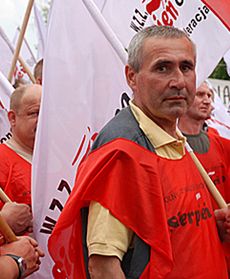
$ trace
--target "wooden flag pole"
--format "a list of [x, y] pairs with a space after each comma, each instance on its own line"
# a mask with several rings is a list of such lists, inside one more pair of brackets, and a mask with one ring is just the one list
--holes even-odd
[[126, 64], [127, 58], [127, 54], [124, 47], [118, 38], [114, 31], [105, 19], [104, 17], [95, 3], [91, 0], [82, 0], [83, 3], [102, 32], [105, 36], [107, 40], [108, 40], [115, 51], [124, 65]]
[[[16, 236], [10, 227], [0, 213], [0, 231], [4, 238], [7, 242], [12, 242], [17, 240], [17, 238]], [[11, 200], [5, 193], [0, 186], [0, 197], [1, 201], [5, 203], [8, 202], [12, 202]]]
[[34, 77], [29, 68], [22, 58], [21, 58], [19, 55], [18, 60], [22, 66], [23, 68], [26, 72], [32, 82], [32, 83], [36, 83], [35, 77]]
[[10, 242], [17, 241], [17, 237], [16, 236], [10, 227], [0, 213], [0, 231], [4, 237], [7, 242]]
[[11, 200], [5, 193], [0, 186], [0, 200], [4, 203], [9, 202], [13, 202]]
[[226, 208], [227, 206], [226, 202], [225, 201], [220, 193], [207, 173], [198, 159], [191, 148], [187, 142], [186, 144], [186, 148], [197, 167], [208, 188], [210, 192], [220, 208]]
[[22, 44], [26, 29], [29, 19], [30, 15], [34, 2], [34, 0], [29, 0], [29, 1], [24, 18], [22, 26], [17, 43], [17, 45], [14, 54], [11, 66], [10, 73], [9, 71], [8, 79], [11, 84], [13, 76], [13, 75], [20, 51]]

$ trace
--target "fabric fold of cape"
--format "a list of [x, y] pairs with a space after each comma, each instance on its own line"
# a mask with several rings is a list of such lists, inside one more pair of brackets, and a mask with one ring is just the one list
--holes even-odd
[[158, 169], [158, 157], [153, 153], [140, 146], [133, 142], [123, 139], [117, 139], [109, 143], [92, 152], [84, 162], [80, 166], [77, 174], [75, 186], [66, 204], [55, 228], [49, 240], [49, 251], [55, 263], [53, 273], [55, 278], [75, 278], [82, 279], [86, 278], [82, 245], [82, 231], [80, 209], [88, 206], [91, 200], [97, 201], [104, 207], [109, 209], [112, 214], [126, 226], [130, 228], [143, 240], [151, 247], [151, 255], [154, 255], [154, 265], [152, 257], [141, 278], [163, 278], [172, 270], [172, 251], [161, 184], [159, 180]]

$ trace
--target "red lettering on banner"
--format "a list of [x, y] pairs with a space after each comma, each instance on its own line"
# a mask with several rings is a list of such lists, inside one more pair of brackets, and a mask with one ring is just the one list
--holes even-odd
[[[87, 145], [86, 150], [81, 160], [84, 160], [85, 158], [88, 154], [90, 150], [92, 144], [96, 137], [98, 133], [97, 132], [93, 134], [88, 141], [88, 142], [87, 144], [86, 142], [86, 138], [87, 138], [86, 134], [84, 135], [79, 147], [77, 151], [77, 153], [72, 163], [72, 167], [77, 162], [79, 158], [81, 153], [82, 153], [84, 145], [85, 145], [85, 142]], [[88, 128], [88, 129], [89, 134], [91, 130], [90, 127], [86, 127]]]
[[[153, 0], [147, 4], [146, 7], [146, 11], [150, 14], [151, 14], [155, 11], [159, 9], [161, 2], [161, 0]], [[141, 2], [143, 3], [146, 1], [144, 0]]]
[[[168, 26], [173, 26], [176, 21], [180, 15], [179, 11], [185, 3], [185, 0], [177, 0], [173, 1], [167, 0], [153, 0], [149, 1], [145, 0], [141, 0], [141, 4], [144, 4], [145, 13], [135, 9], [130, 26], [135, 32], [137, 32], [144, 28], [148, 16], [150, 16], [154, 24], [159, 26], [163, 25]], [[191, 35], [200, 22], [206, 20], [209, 12], [210, 11], [207, 6], [203, 5], [204, 6], [198, 7], [198, 10], [194, 16], [189, 22], [188, 25], [183, 28], [184, 32], [189, 36]]]
[[146, 11], [151, 15], [154, 22], [156, 24], [159, 26], [164, 25], [168, 26], [172, 26], [174, 25], [174, 21], [178, 19], [179, 13], [175, 6], [173, 5], [171, 1], [165, 1], [165, 4], [161, 13], [159, 17], [156, 17], [158, 16], [154, 13], [160, 8], [160, 5], [162, 1], [151, 1], [150, 3], [146, 5]]
[[144, 28], [147, 18], [148, 14], [152, 19], [155, 25], [162, 26], [160, 25], [173, 26], [175, 21], [177, 20], [179, 16], [179, 12], [178, 8], [180, 8], [184, 4], [184, 0], [175, 0], [175, 4], [173, 1], [164, 0], [153, 0], [149, 1], [145, 0], [141, 0], [141, 4], [143, 4], [144, 5], [145, 13], [139, 11], [139, 10], [135, 9], [135, 15], [133, 15], [132, 20], [130, 26], [135, 32], [137, 32]]

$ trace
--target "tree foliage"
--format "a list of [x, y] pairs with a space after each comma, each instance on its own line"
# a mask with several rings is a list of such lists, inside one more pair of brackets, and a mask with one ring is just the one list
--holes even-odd
[[214, 70], [210, 76], [210, 78], [216, 79], [229, 80], [230, 80], [230, 76], [228, 75], [226, 67], [226, 62], [225, 64], [223, 57], [219, 62], [217, 66]]

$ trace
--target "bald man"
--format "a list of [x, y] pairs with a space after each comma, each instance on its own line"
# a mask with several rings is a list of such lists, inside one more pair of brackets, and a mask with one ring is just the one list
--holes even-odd
[[[184, 115], [183, 114], [179, 120], [178, 127], [186, 137], [188, 142], [194, 151], [209, 175], [212, 180], [225, 199], [228, 204], [230, 201], [230, 182], [228, 174], [228, 170], [230, 162], [229, 156], [230, 148], [230, 141], [221, 137], [215, 133], [209, 133], [203, 129], [205, 120], [209, 119], [212, 109], [212, 103], [213, 93], [206, 82], [204, 82], [197, 88], [195, 98], [193, 103]], [[216, 203], [214, 201], [214, 206], [217, 207]]]
[[[30, 208], [31, 206], [31, 166], [38, 116], [40, 107], [41, 93], [41, 86], [36, 84], [37, 85], [26, 85], [18, 87], [11, 95], [10, 105], [10, 109], [8, 113], [8, 118], [11, 126], [12, 138], [5, 143], [0, 145], [0, 186], [12, 201], [19, 203], [21, 207], [25, 210], [23, 220], [19, 220], [18, 216], [13, 218], [12, 214], [8, 217], [6, 213], [6, 219], [9, 218], [17, 234], [31, 226], [32, 217]], [[5, 206], [11, 207], [14, 205], [10, 204]], [[13, 212], [16, 213], [15, 209]]]

